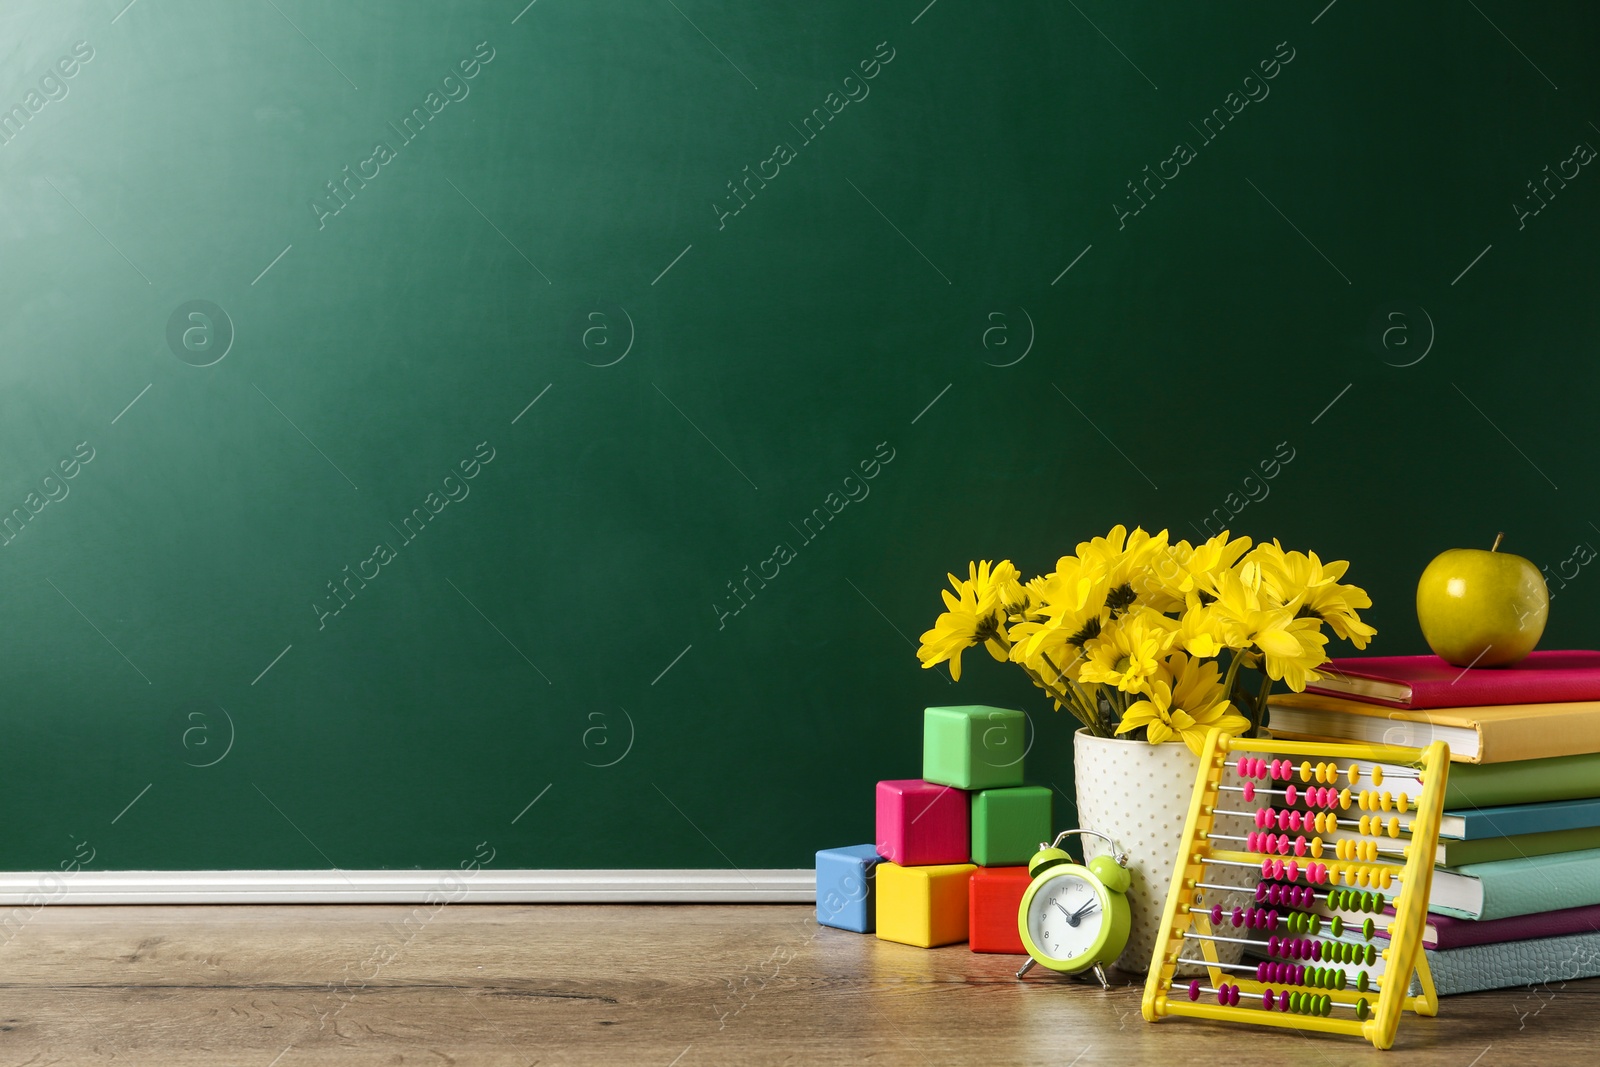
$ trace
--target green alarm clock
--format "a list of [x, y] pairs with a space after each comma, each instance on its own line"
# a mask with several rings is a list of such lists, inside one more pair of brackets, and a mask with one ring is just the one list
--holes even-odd
[[[1092, 969], [1105, 989], [1111, 988], [1102, 968], [1122, 954], [1130, 934], [1131, 910], [1125, 894], [1132, 882], [1125, 855], [1111, 838], [1096, 831], [1080, 829], [1063, 831], [1052, 844], [1042, 844], [1028, 865], [1032, 880], [1022, 896], [1018, 914], [1018, 929], [1022, 942], [1031, 958], [1016, 974], [1020, 980], [1036, 963], [1061, 973], [1076, 975]], [[1095, 857], [1085, 866], [1074, 863], [1060, 845], [1071, 834], [1089, 834], [1104, 839], [1110, 846], [1112, 855]]]

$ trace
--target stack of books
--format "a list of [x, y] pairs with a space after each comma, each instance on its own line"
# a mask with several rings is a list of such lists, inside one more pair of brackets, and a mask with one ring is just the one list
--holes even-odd
[[1424, 747], [1436, 739], [1449, 744], [1452, 760], [1423, 946], [1440, 995], [1558, 982], [1600, 975], [1600, 651], [1538, 651], [1512, 667], [1463, 670], [1433, 656], [1356, 658], [1332, 661], [1321, 668], [1324, 678], [1304, 692], [1271, 699], [1268, 726], [1275, 737]]

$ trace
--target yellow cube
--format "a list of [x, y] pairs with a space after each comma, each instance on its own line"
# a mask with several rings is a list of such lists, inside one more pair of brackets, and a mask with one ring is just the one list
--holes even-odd
[[976, 868], [972, 863], [905, 867], [886, 861], [877, 866], [876, 906], [876, 934], [880, 939], [925, 948], [967, 941], [969, 934], [968, 888], [970, 876]]

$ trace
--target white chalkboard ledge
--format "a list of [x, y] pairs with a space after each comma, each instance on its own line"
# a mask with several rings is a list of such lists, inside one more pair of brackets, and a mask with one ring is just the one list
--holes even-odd
[[712, 869], [527, 870], [272, 870], [150, 871], [0, 872], [0, 907], [31, 907], [47, 904], [105, 905], [110, 904], [483, 903], [807, 903], [815, 901], [815, 873], [808, 868], [734, 870]]

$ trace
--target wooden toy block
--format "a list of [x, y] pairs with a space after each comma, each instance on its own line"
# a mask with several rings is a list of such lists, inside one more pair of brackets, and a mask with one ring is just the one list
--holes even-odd
[[1026, 866], [1010, 867], [979, 867], [971, 875], [969, 890], [969, 943], [972, 952], [1026, 955], [1026, 950], [1020, 938], [1018, 916], [1022, 898], [1031, 880]]
[[1025, 865], [1042, 844], [1050, 841], [1052, 825], [1052, 791], [1045, 787], [1024, 786], [996, 789], [988, 789], [972, 794], [970, 823], [971, 831], [971, 861], [984, 867], [1003, 867]]
[[882, 858], [904, 866], [961, 863], [969, 861], [969, 799], [965, 791], [916, 779], [878, 782], [876, 795], [877, 852]]
[[968, 893], [969, 877], [976, 867], [966, 863], [912, 867], [905, 867], [885, 861], [877, 867], [877, 937], [884, 940], [926, 948], [958, 943], [967, 939], [969, 914]]
[[923, 778], [933, 783], [971, 790], [1022, 785], [1027, 723], [1022, 712], [985, 706], [927, 707], [924, 717]]
[[872, 933], [875, 927], [876, 910], [875, 891], [875, 870], [881, 861], [874, 845], [867, 844], [817, 851], [816, 856], [816, 884], [817, 918], [819, 924], [860, 933]]

